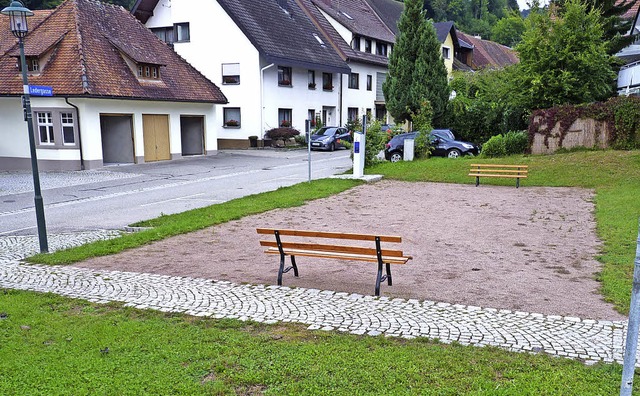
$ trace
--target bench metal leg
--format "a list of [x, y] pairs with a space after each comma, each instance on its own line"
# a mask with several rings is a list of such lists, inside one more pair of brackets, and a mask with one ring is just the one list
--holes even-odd
[[516, 188], [519, 188], [520, 180], [520, 178], [516, 178]]
[[297, 277], [299, 276], [298, 269], [295, 260], [295, 256], [290, 256], [292, 265], [286, 268], [284, 268], [285, 259], [285, 255], [281, 255], [281, 257], [278, 275], [278, 285], [282, 287], [282, 276], [283, 274], [289, 272], [292, 268], [294, 271], [294, 276]]
[[[380, 242], [380, 238], [376, 236], [375, 240], [376, 242], [376, 247], [378, 262], [378, 268], [376, 280], [375, 291], [375, 296], [380, 296], [380, 286], [381, 282], [387, 280], [388, 285], [392, 285], [392, 281], [390, 267], [390, 263], [383, 263]], [[387, 265], [386, 266], [386, 274], [384, 275], [382, 274], [383, 268], [383, 264]]]
[[480, 180], [478, 176], [476, 176], [476, 187], [478, 187], [480, 183]]

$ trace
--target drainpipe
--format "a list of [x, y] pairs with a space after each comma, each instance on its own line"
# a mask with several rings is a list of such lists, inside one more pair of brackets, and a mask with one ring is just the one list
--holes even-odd
[[339, 115], [339, 121], [337, 126], [343, 126], [342, 120], [343, 114], [342, 115], [343, 95], [343, 73], [339, 73], [339, 82], [340, 80], [339, 89], [339, 105], [338, 109]]
[[69, 98], [65, 96], [65, 102], [76, 109], [77, 119], [78, 140], [78, 144], [80, 151], [80, 160], [81, 170], [85, 170], [85, 166], [84, 162], [81, 137], [80, 120], [80, 112], [79, 108], [75, 105], [69, 102]]
[[260, 97], [261, 113], [260, 122], [261, 136], [263, 140], [264, 138], [264, 71], [274, 66], [276, 64], [272, 63], [262, 68], [261, 67], [260, 80]]

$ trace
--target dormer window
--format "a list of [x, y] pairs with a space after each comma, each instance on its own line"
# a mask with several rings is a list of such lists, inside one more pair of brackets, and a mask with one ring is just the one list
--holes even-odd
[[355, 36], [353, 37], [352, 44], [352, 48], [357, 51], [361, 51], [360, 36]]
[[376, 44], [376, 54], [379, 55], [383, 56], [387, 56], [387, 45], [386, 43], [378, 42]]
[[[27, 71], [31, 73], [39, 73], [40, 71], [40, 62], [38, 57], [30, 56], [29, 56], [25, 58], [27, 67]], [[21, 62], [20, 61], [18, 57], [17, 62], [17, 66], [19, 71], [22, 72]]]
[[371, 53], [372, 51], [372, 40], [368, 39], [365, 39], [365, 47], [364, 52]]
[[140, 63], [142, 64], [138, 64], [138, 70], [137, 77], [140, 79], [149, 79], [156, 80], [160, 78], [159, 66], [151, 64], [144, 64]]

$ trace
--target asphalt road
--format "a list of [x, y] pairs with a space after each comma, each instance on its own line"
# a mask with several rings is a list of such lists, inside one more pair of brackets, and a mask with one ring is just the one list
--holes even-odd
[[[48, 233], [60, 233], [102, 229], [122, 229], [132, 223], [166, 214], [176, 213], [307, 181], [309, 168], [307, 151], [303, 150], [223, 150], [214, 156], [185, 158], [178, 160], [135, 165], [112, 166], [92, 171], [64, 172], [42, 172], [40, 177]], [[37, 231], [33, 197], [33, 180], [30, 172], [0, 172], [0, 235], [35, 235]], [[352, 166], [349, 150], [331, 152], [312, 152], [311, 161], [312, 179], [324, 178], [350, 170]]]

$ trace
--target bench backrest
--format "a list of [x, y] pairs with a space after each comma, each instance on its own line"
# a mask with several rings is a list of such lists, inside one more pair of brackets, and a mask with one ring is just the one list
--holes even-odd
[[[402, 238], [399, 236], [360, 234], [317, 231], [283, 229], [278, 231], [279, 236], [284, 236], [346, 240], [375, 241], [377, 236], [381, 242], [398, 243], [402, 242]], [[336, 244], [296, 241], [281, 241], [281, 244], [284, 249], [291, 249], [310, 250], [337, 253], [359, 254], [366, 255], [377, 255], [376, 247], [367, 247], [340, 245]], [[382, 255], [390, 257], [402, 257], [403, 253], [401, 250], [381, 249]], [[261, 240], [259, 245], [267, 247], [278, 247], [276, 240]], [[275, 235], [276, 229], [258, 228], [256, 233], [263, 234]]]

